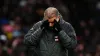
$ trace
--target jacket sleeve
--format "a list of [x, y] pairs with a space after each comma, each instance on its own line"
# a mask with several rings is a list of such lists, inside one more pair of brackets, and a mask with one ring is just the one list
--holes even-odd
[[59, 33], [59, 37], [63, 46], [66, 48], [75, 48], [76, 44], [77, 44], [76, 35], [76, 34], [71, 24], [67, 23], [69, 24], [64, 25], [64, 28], [67, 30], [61, 30]]
[[33, 26], [24, 37], [24, 41], [25, 49], [25, 56], [39, 56], [38, 54], [38, 50], [37, 52], [36, 47], [39, 41], [42, 31], [42, 29], [40, 27], [40, 22], [37, 23], [33, 25]]
[[39, 41], [39, 38], [42, 32], [42, 30], [39, 26], [39, 23], [36, 23], [28, 32], [24, 37], [24, 44], [28, 46], [36, 46], [38, 41]]

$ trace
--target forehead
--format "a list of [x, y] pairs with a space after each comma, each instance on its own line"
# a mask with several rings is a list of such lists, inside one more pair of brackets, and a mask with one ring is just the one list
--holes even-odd
[[50, 8], [46, 10], [46, 14], [48, 17], [52, 17], [56, 16], [56, 10], [54, 8]]

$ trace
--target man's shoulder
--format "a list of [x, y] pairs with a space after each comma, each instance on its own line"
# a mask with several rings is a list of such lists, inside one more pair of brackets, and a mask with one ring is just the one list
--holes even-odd
[[64, 25], [68, 26], [72, 25], [70, 23], [65, 21], [64, 24]]
[[35, 25], [39, 25], [42, 24], [42, 21], [39, 21], [35, 23]]
[[39, 27], [42, 23], [42, 21], [39, 21], [33, 24], [35, 25], [32, 26]]

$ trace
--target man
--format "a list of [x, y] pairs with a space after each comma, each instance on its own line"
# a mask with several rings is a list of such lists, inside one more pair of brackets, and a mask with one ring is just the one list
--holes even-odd
[[53, 7], [50, 7], [46, 9], [44, 13], [44, 18], [43, 20], [36, 23], [29, 31], [25, 36], [24, 38], [24, 42], [27, 47], [27, 55], [25, 56], [68, 56], [68, 49], [73, 48], [75, 48], [76, 44], [77, 44], [76, 35], [74, 30], [70, 23], [66, 22], [62, 19], [62, 17], [57, 9]]

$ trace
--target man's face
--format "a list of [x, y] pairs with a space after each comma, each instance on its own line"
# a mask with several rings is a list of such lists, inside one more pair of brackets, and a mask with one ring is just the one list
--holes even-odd
[[54, 13], [48, 13], [46, 19], [47, 19], [49, 23], [54, 23], [54, 19], [55, 20], [59, 17]]
[[49, 26], [51, 26], [51, 28], [54, 24], [54, 20], [57, 20], [58, 17], [56, 16], [51, 17], [47, 18], [48, 22], [49, 22]]
[[49, 23], [54, 23], [54, 19], [55, 20], [58, 18], [55, 16], [47, 19]]
[[55, 20], [59, 19], [59, 15], [58, 17], [54, 11], [47, 11], [45, 19], [47, 19], [49, 23], [49, 26], [53, 26], [54, 24], [54, 20]]

